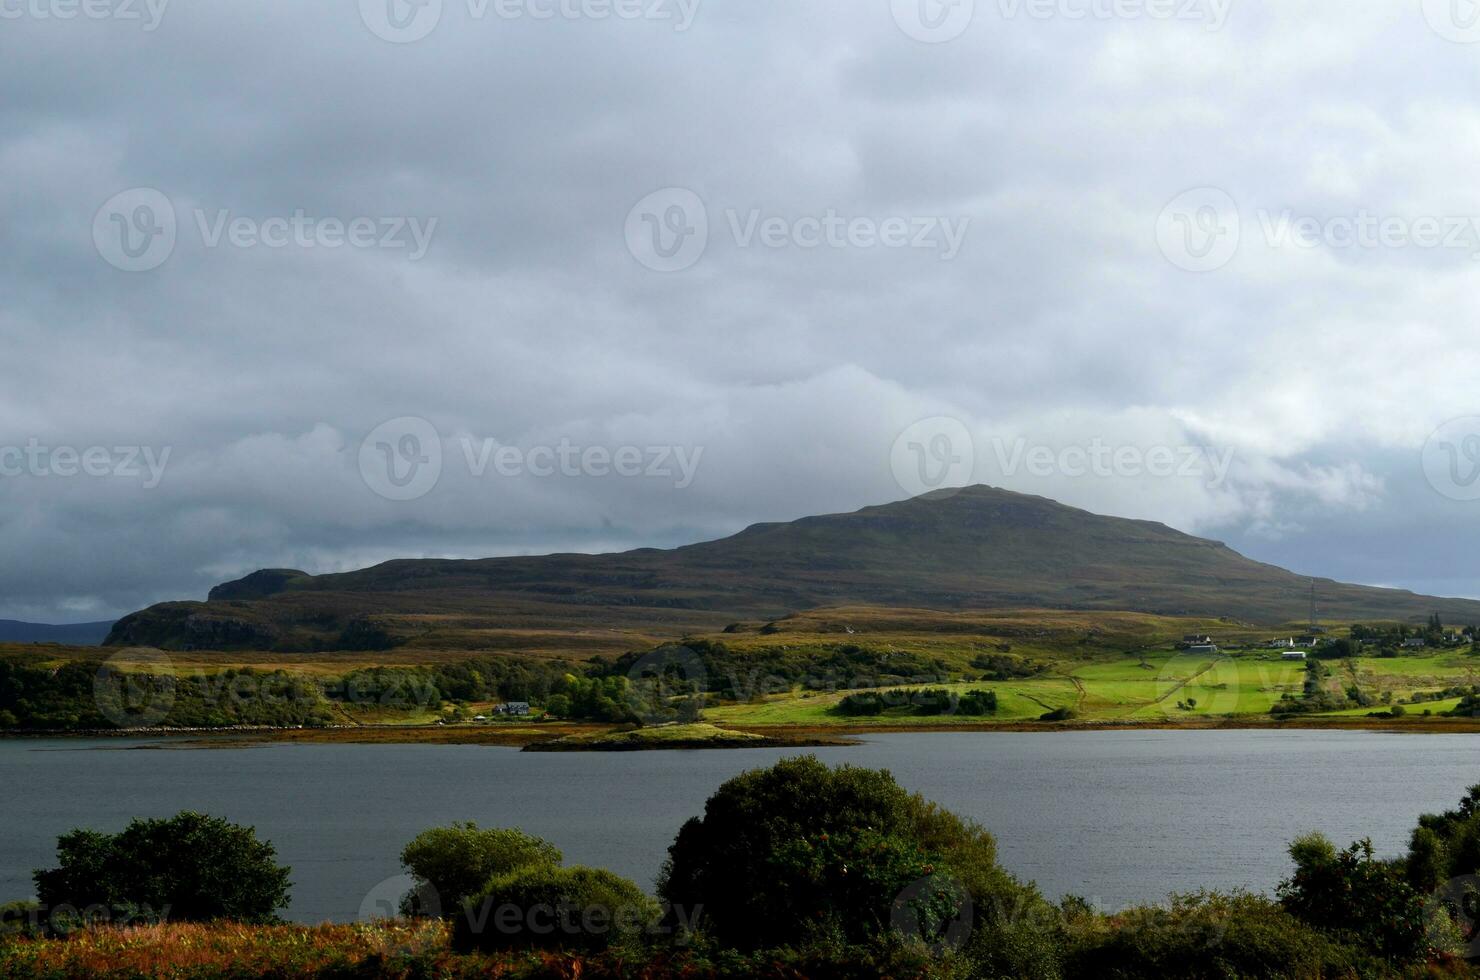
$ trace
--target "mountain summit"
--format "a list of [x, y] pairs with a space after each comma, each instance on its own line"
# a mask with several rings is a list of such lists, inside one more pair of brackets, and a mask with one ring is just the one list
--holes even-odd
[[[743, 618], [771, 618], [819, 606], [860, 605], [946, 609], [1038, 608], [1139, 611], [1175, 615], [1222, 616], [1273, 626], [1306, 618], [1312, 579], [1244, 557], [1221, 543], [1178, 532], [1160, 523], [1097, 515], [1044, 498], [975, 485], [840, 514], [754, 525], [731, 537], [669, 550], [643, 549], [617, 554], [495, 558], [475, 560], [397, 560], [354, 572], [315, 576], [292, 570], [266, 570], [213, 589], [211, 602], [164, 603], [119, 620], [108, 640], [109, 645], [151, 645], [175, 648], [369, 649], [440, 628], [476, 631], [486, 625], [539, 629], [629, 629], [671, 635]], [[1321, 616], [1332, 619], [1421, 621], [1435, 611], [1449, 621], [1480, 622], [1480, 602], [1314, 580]]]

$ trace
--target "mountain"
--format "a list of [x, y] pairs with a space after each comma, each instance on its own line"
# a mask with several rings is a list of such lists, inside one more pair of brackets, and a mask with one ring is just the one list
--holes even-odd
[[114, 624], [112, 621], [63, 625], [38, 624], [0, 619], [0, 643], [53, 642], [73, 646], [83, 646], [98, 645], [104, 642]]
[[[1052, 608], [1229, 617], [1272, 626], [1302, 621], [1308, 616], [1312, 579], [1243, 556], [1218, 542], [1184, 534], [1159, 523], [1097, 515], [1039, 497], [979, 485], [835, 515], [756, 525], [728, 538], [668, 550], [644, 549], [605, 555], [567, 554], [470, 560], [397, 560], [354, 572], [315, 576], [289, 569], [265, 570], [213, 590], [211, 601], [166, 603], [126, 616], [111, 631], [107, 644], [206, 649], [371, 650], [396, 646], [415, 636], [419, 645], [518, 646], [521, 634], [535, 647], [540, 633], [559, 632], [580, 652], [585, 634], [593, 651], [604, 649], [599, 633], [615, 631], [635, 636], [675, 636], [746, 618], [767, 619], [810, 608], [843, 604], [940, 609]], [[1480, 622], [1480, 602], [1315, 580], [1315, 593], [1322, 619], [1421, 621], [1434, 611], [1450, 622]]]

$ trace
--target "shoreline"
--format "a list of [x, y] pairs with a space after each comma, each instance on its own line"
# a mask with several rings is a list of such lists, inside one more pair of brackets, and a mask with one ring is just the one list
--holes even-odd
[[821, 747], [857, 744], [856, 736], [879, 734], [921, 734], [1003, 732], [1019, 733], [1128, 731], [1368, 731], [1396, 734], [1480, 734], [1480, 718], [1462, 718], [1410, 716], [1400, 719], [1353, 717], [1303, 717], [1296, 719], [1263, 719], [1256, 717], [1231, 717], [1167, 723], [1162, 721], [972, 722], [955, 723], [814, 725], [810, 724], [743, 725], [723, 726], [741, 735], [759, 736], [763, 743], [739, 739], [714, 743], [670, 744], [540, 748], [561, 739], [611, 735], [624, 731], [622, 726], [568, 723], [497, 727], [402, 725], [348, 726], [321, 728], [128, 729], [4, 731], [0, 739], [29, 740], [147, 739], [192, 748], [226, 747], [276, 743], [425, 744], [492, 745], [546, 751], [637, 751], [667, 749], [693, 750], [774, 747]]

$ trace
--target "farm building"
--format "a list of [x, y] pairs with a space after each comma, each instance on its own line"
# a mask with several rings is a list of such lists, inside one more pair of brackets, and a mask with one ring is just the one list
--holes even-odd
[[530, 704], [527, 702], [506, 702], [498, 705], [493, 708], [495, 714], [510, 716], [528, 716], [530, 713]]
[[1293, 650], [1289, 650], [1282, 653], [1282, 659], [1292, 661], [1304, 661], [1306, 658], [1306, 653], [1302, 651]]

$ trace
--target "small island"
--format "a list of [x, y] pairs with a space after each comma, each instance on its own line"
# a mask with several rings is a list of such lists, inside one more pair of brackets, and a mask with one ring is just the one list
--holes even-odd
[[844, 746], [857, 744], [856, 739], [830, 736], [763, 735], [721, 728], [711, 724], [702, 723], [674, 723], [590, 733], [573, 734], [553, 739], [537, 741], [524, 746], [523, 751], [561, 752], [566, 751], [625, 751], [693, 749]]

